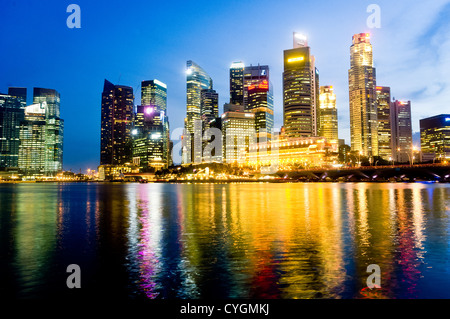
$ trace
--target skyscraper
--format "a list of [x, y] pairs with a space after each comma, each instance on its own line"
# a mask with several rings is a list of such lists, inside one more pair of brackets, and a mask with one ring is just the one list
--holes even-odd
[[141, 105], [137, 106], [137, 111], [132, 131], [133, 145], [133, 162], [140, 167], [141, 171], [148, 171], [151, 167], [156, 168], [164, 168], [169, 165], [170, 145], [169, 124], [167, 114], [167, 87], [165, 83], [155, 79], [156, 80], [144, 81], [141, 84]]
[[270, 141], [272, 137], [274, 122], [273, 90], [270, 81], [266, 80], [263, 80], [258, 83], [253, 84], [247, 87], [247, 91], [248, 95], [247, 100], [247, 110], [255, 114], [255, 130], [258, 141]]
[[255, 142], [255, 113], [244, 112], [244, 107], [240, 105], [224, 104], [224, 112], [221, 117], [222, 124], [223, 140], [222, 148], [223, 162], [235, 164], [245, 162], [245, 153], [249, 146]]
[[306, 37], [298, 33], [294, 33], [294, 48], [284, 51], [283, 93], [283, 120], [285, 133], [288, 138], [308, 137], [317, 136], [318, 130], [317, 123], [318, 125], [318, 79], [319, 73], [315, 66], [315, 60], [314, 56], [310, 54], [310, 47], [308, 46]]
[[47, 117], [60, 117], [60, 95], [57, 91], [53, 89], [39, 88], [33, 88], [33, 104], [38, 104], [46, 101], [48, 110], [46, 114]]
[[23, 174], [37, 176], [41, 175], [48, 176], [53, 176], [62, 170], [63, 148], [64, 124], [64, 120], [59, 117], [60, 111], [60, 96], [58, 92], [52, 89], [34, 88], [33, 93], [33, 98], [34, 104], [30, 105], [25, 108], [24, 120], [20, 126], [19, 166]]
[[[250, 65], [244, 68], [243, 79], [243, 100], [244, 110], [249, 111], [253, 106], [249, 105], [248, 96], [249, 93], [248, 88], [253, 86], [258, 85], [264, 81], [270, 83], [269, 72], [269, 66], [265, 65], [259, 65], [255, 66]], [[240, 103], [235, 105], [241, 105]]]
[[244, 83], [243, 85], [244, 67], [245, 69], [244, 63], [240, 62], [233, 62], [230, 68], [230, 104], [239, 105], [244, 105]]
[[144, 81], [141, 82], [141, 105], [148, 106], [150, 105], [155, 106], [159, 106], [160, 110], [166, 112], [167, 106], [167, 85], [164, 83], [156, 79], [152, 80]]
[[187, 108], [187, 116], [185, 119], [185, 135], [183, 138], [184, 142], [183, 149], [183, 157], [182, 161], [187, 164], [191, 162], [200, 163], [202, 159], [202, 147], [201, 110], [201, 91], [205, 89], [213, 89], [213, 82], [209, 75], [197, 64], [190, 60], [187, 63], [186, 75], [187, 95], [186, 94], [187, 102], [186, 104]]
[[378, 155], [378, 130], [376, 100], [376, 72], [373, 66], [373, 59], [372, 46], [370, 42], [370, 34], [366, 33], [362, 33], [353, 35], [353, 43], [350, 49], [350, 54], [349, 85], [350, 116], [351, 150], [359, 152], [364, 156], [372, 157]]
[[410, 162], [412, 163], [413, 157], [412, 159], [413, 154], [411, 112], [411, 105], [410, 101], [399, 101], [397, 100], [391, 103], [391, 109], [392, 137], [392, 145], [393, 157], [396, 161], [401, 163]]
[[378, 131], [378, 153], [383, 159], [388, 160], [392, 157], [392, 129], [391, 120], [392, 122], [391, 113], [391, 95], [389, 87], [376, 86], [377, 96], [377, 109]]
[[0, 94], [0, 169], [14, 167], [18, 167], [19, 150], [20, 140], [20, 126], [24, 119], [24, 109], [22, 106], [22, 99], [14, 97], [10, 95]]
[[27, 103], [27, 88], [21, 87], [9, 87], [8, 90], [8, 95], [9, 95], [20, 100], [22, 108], [25, 108]]
[[131, 131], [133, 125], [134, 109], [134, 100], [133, 89], [127, 86], [115, 85], [105, 79], [102, 95], [101, 116], [101, 142], [100, 165], [122, 165], [131, 161], [131, 152], [132, 148]]
[[203, 123], [202, 127], [203, 131], [210, 127], [210, 122], [214, 119], [218, 117], [218, 94], [215, 90], [211, 89], [203, 89], [201, 92], [201, 118]]
[[319, 105], [319, 131], [318, 135], [324, 137], [329, 141], [338, 141], [338, 122], [336, 102], [336, 96], [334, 92], [333, 86], [320, 86]]
[[446, 160], [450, 160], [450, 114], [443, 114], [431, 117], [420, 120], [420, 128], [421, 150], [423, 157], [423, 161]]

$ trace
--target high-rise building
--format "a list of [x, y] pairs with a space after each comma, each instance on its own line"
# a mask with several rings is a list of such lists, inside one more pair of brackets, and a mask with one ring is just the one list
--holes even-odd
[[291, 138], [308, 137], [317, 136], [318, 132], [318, 104], [319, 74], [315, 64], [315, 58], [311, 53], [305, 36], [294, 32], [294, 48], [284, 51], [283, 93], [283, 120], [286, 137]]
[[144, 81], [141, 82], [141, 105], [147, 106], [151, 105], [154, 106], [158, 106], [160, 110], [166, 112], [167, 104], [167, 85], [164, 83], [156, 79], [152, 80]]
[[[138, 128], [138, 135], [133, 135], [133, 145], [136, 145], [137, 139], [143, 139], [138, 142], [146, 147], [137, 152], [140, 153], [141, 170], [148, 170], [149, 167], [159, 168], [168, 166], [170, 159], [170, 135], [169, 122], [167, 114], [167, 85], [156, 79], [141, 82], [141, 103], [142, 107], [138, 107], [136, 117], [135, 128]], [[133, 149], [133, 159], [135, 159], [137, 150]], [[147, 111], [152, 109], [152, 113]], [[142, 130], [138, 127], [142, 125]]]
[[159, 106], [147, 105], [137, 105], [137, 111], [132, 131], [133, 145], [132, 149], [133, 155], [133, 164], [139, 166], [140, 170], [144, 172], [148, 171], [152, 168], [156, 169], [163, 168], [167, 168], [169, 164], [169, 149], [170, 145], [168, 137], [168, 118]]
[[101, 144], [100, 165], [122, 165], [131, 162], [131, 156], [132, 144], [131, 133], [134, 117], [134, 100], [133, 89], [127, 86], [115, 85], [105, 79], [102, 95], [101, 116]]
[[338, 141], [338, 120], [336, 102], [336, 96], [334, 92], [333, 86], [320, 86], [319, 105], [319, 126], [318, 135], [324, 137], [329, 141]]
[[396, 161], [401, 163], [410, 162], [412, 163], [413, 159], [412, 128], [411, 119], [411, 105], [410, 101], [399, 101], [397, 100], [391, 103], [392, 143], [393, 159]]
[[22, 99], [10, 95], [0, 94], [0, 169], [3, 169], [13, 167], [18, 167], [19, 150], [20, 140], [20, 126], [24, 119], [24, 109], [22, 106]]
[[274, 117], [273, 94], [272, 86], [269, 80], [264, 79], [247, 87], [247, 106], [246, 104], [247, 111], [251, 112], [255, 114], [255, 130], [258, 141], [271, 141], [274, 125]]
[[248, 92], [249, 94], [248, 88], [253, 86], [258, 85], [264, 81], [270, 82], [269, 73], [269, 66], [265, 65], [258, 65], [256, 66], [251, 65], [244, 68], [243, 83], [243, 88], [244, 110], [249, 111], [252, 106], [249, 105], [248, 96]]
[[58, 92], [52, 89], [34, 88], [33, 104], [26, 107], [24, 111], [24, 119], [20, 126], [19, 166], [22, 173], [27, 176], [55, 176], [58, 172], [62, 171], [63, 147], [64, 121], [59, 117], [60, 111], [60, 96]]
[[422, 158], [423, 162], [438, 160], [450, 160], [450, 114], [443, 114], [431, 117], [420, 120], [420, 134]]
[[222, 149], [223, 161], [227, 163], [243, 163], [245, 160], [246, 149], [248, 151], [249, 146], [254, 143], [256, 138], [255, 129], [255, 113], [244, 112], [244, 107], [240, 105], [224, 104], [224, 112], [221, 117], [222, 137], [223, 138]]
[[244, 63], [240, 62], [233, 62], [230, 68], [230, 104], [240, 105], [244, 105], [244, 85], [243, 81], [244, 73], [244, 67], [245, 69]]
[[9, 95], [20, 100], [22, 108], [25, 108], [27, 103], [27, 88], [21, 87], [9, 87], [8, 90], [8, 95]]
[[360, 33], [353, 36], [353, 42], [350, 49], [349, 89], [350, 121], [351, 145], [352, 151], [359, 152], [362, 156], [372, 157], [378, 155], [378, 128], [377, 117], [376, 94], [376, 72], [373, 66], [373, 59], [372, 46], [370, 42], [370, 34], [366, 33]]
[[203, 123], [202, 127], [203, 129], [202, 131], [210, 127], [210, 122], [218, 117], [218, 94], [215, 90], [211, 89], [205, 89], [201, 91], [201, 118]]
[[393, 154], [392, 151], [392, 127], [391, 123], [392, 119], [391, 112], [391, 98], [390, 87], [376, 86], [377, 97], [376, 101], [377, 109], [378, 131], [378, 155], [386, 160], [392, 159]]
[[201, 163], [202, 159], [202, 148], [201, 109], [201, 91], [205, 89], [213, 89], [213, 82], [209, 75], [197, 64], [190, 60], [187, 63], [186, 76], [187, 96], [187, 115], [185, 119], [185, 135], [183, 136], [182, 163], [187, 164], [192, 162], [197, 163]]
[[60, 117], [60, 95], [57, 91], [53, 89], [39, 88], [33, 88], [33, 104], [37, 104], [41, 103], [45, 101], [47, 105], [48, 111], [46, 114], [47, 117]]

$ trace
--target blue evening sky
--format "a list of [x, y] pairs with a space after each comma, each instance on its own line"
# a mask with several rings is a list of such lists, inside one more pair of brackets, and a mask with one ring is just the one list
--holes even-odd
[[[371, 32], [378, 86], [391, 86], [392, 95], [397, 99], [411, 100], [413, 112], [413, 131], [419, 131], [419, 119], [450, 111], [450, 0], [414, 1], [366, 1], [362, 0], [340, 1], [247, 1], [243, 0], [213, 1], [124, 1], [88, 0], [23, 1], [1, 0], [0, 5], [0, 32], [2, 45], [0, 51], [0, 92], [6, 93], [9, 86], [23, 86], [29, 89], [28, 103], [32, 103], [32, 87], [54, 88], [61, 93], [61, 114], [65, 121], [64, 156], [64, 169], [76, 171], [96, 168], [99, 162], [101, 94], [105, 78], [115, 84], [128, 85], [135, 89], [135, 104], [140, 104], [140, 84], [142, 80], [157, 79], [168, 84], [168, 112], [171, 130], [182, 126], [186, 112], [185, 62], [191, 59], [203, 67], [213, 79], [215, 88], [219, 93], [220, 113], [224, 103], [229, 101], [229, 67], [232, 62], [241, 60], [247, 65], [268, 64], [271, 69], [271, 80], [274, 86], [275, 125], [278, 129], [282, 124], [282, 66], [283, 50], [292, 48], [292, 32], [297, 31], [306, 34], [320, 74], [320, 85], [333, 85], [337, 96], [340, 136], [349, 144], [348, 85], [349, 52], [353, 33]], [[81, 29], [70, 29], [66, 26], [67, 6], [73, 2], [81, 7]], [[367, 6], [374, 3], [381, 7], [381, 28], [370, 29], [366, 23], [368, 17]]]

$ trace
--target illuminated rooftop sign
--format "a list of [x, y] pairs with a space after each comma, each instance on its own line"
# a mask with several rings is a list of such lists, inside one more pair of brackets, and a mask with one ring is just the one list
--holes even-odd
[[257, 88], [265, 90], [268, 90], [269, 88], [269, 84], [267, 80], [264, 80], [262, 81], [258, 84], [250, 85], [248, 88], [249, 91], [253, 90]]
[[291, 58], [288, 59], [288, 63], [296, 62], [301, 61], [305, 60], [304, 59], [304, 58], [302, 55], [301, 57], [297, 57]]

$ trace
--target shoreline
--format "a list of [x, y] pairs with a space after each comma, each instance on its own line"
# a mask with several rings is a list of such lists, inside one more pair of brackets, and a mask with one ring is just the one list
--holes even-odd
[[288, 179], [272, 180], [257, 180], [235, 179], [231, 179], [229, 180], [158, 180], [145, 182], [133, 181], [76, 181], [78, 180], [70, 181], [58, 181], [54, 180], [44, 181], [0, 181], [0, 184], [38, 184], [59, 183], [63, 184], [70, 183], [83, 183], [88, 184], [92, 183], [99, 184], [147, 184], [156, 183], [179, 184], [219, 184], [242, 183], [252, 183], [256, 184], [265, 183], [290, 183], [294, 184], [303, 183], [390, 183], [427, 183], [432, 184], [437, 183], [441, 184], [450, 183], [449, 181], [440, 181], [418, 180], [409, 181], [405, 180], [392, 181], [386, 180], [365, 180], [343, 181], [327, 181], [323, 180], [319, 181], [313, 180], [292, 180]]

